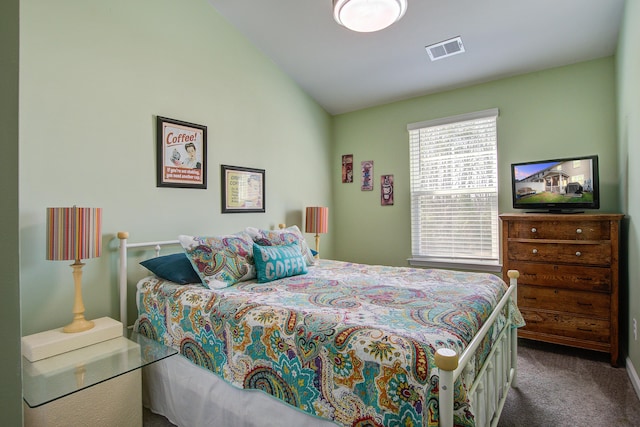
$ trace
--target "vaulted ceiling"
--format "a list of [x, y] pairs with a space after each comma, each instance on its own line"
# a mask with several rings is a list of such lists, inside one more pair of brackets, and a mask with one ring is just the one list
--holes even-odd
[[[368, 107], [525, 73], [589, 60], [614, 54], [625, 0], [408, 0], [408, 10], [401, 20], [386, 29], [372, 33], [357, 33], [340, 26], [333, 20], [331, 0], [208, 0], [213, 7], [331, 114], [338, 114]], [[465, 53], [431, 62], [424, 47], [457, 36], [461, 36]]]

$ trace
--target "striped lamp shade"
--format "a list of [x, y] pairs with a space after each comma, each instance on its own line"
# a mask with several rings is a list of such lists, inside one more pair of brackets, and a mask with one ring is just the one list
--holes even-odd
[[101, 256], [102, 242], [101, 224], [102, 214], [102, 208], [80, 208], [70, 207], [47, 208], [47, 260], [79, 260], [97, 257]]
[[306, 207], [306, 220], [305, 231], [308, 233], [312, 233], [319, 234], [328, 232], [328, 207]]

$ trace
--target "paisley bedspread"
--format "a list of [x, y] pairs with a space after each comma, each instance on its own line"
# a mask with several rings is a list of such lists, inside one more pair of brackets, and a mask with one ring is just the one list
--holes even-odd
[[[248, 281], [223, 289], [210, 290], [199, 285], [178, 285], [152, 276], [139, 281], [137, 294], [139, 313], [135, 328], [138, 332], [176, 348], [193, 362], [210, 370], [237, 387], [260, 389], [312, 415], [333, 420], [343, 426], [438, 426], [438, 370], [434, 362], [435, 349], [447, 347], [461, 353], [488, 316], [507, 288], [504, 282], [491, 274], [376, 266], [321, 260], [320, 265], [310, 267], [308, 273], [267, 283]], [[468, 377], [456, 383], [455, 424], [462, 426], [475, 425], [466, 394]], [[518, 310], [514, 306], [511, 311], [516, 327], [522, 323]], [[479, 364], [490, 343], [486, 342], [475, 357]]]

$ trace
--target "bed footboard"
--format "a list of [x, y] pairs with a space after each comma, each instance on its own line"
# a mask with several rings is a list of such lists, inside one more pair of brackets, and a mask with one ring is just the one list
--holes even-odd
[[[476, 426], [480, 427], [497, 425], [509, 388], [517, 386], [517, 329], [511, 323], [510, 315], [507, 315], [507, 321], [487, 357], [481, 369], [476, 375], [474, 382], [469, 391], [469, 397], [476, 421]], [[469, 363], [473, 363], [473, 356], [476, 350], [495, 322], [505, 306], [509, 310], [508, 300], [517, 301], [517, 280], [519, 276], [519, 272], [515, 270], [509, 270], [510, 286], [492, 314], [465, 350], [460, 358], [454, 350], [443, 348], [436, 351], [435, 362], [439, 369], [439, 418], [441, 427], [454, 427], [454, 383], [465, 369], [470, 369]]]

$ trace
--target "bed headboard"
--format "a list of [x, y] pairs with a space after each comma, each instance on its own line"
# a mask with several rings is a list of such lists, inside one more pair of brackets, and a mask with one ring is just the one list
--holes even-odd
[[[119, 240], [119, 253], [118, 278], [118, 284], [120, 304], [120, 320], [125, 330], [129, 327], [127, 319], [127, 290], [128, 286], [127, 277], [128, 265], [127, 267], [128, 255], [128, 249], [133, 248], [149, 250], [151, 249], [155, 251], [155, 257], [159, 256], [162, 247], [172, 245], [180, 245], [179, 240], [151, 241], [152, 242], [128, 243], [129, 233], [124, 231], [116, 233]], [[278, 229], [285, 229], [287, 224], [282, 223], [278, 224]]]
[[156, 257], [160, 255], [160, 249], [164, 246], [180, 244], [179, 240], [155, 241], [151, 242], [131, 243], [128, 242], [129, 232], [118, 232], [117, 237], [119, 240], [119, 254], [118, 277], [118, 284], [120, 303], [120, 320], [123, 325], [125, 330], [129, 327], [127, 319], [127, 272], [128, 248], [150, 249], [154, 250]]

